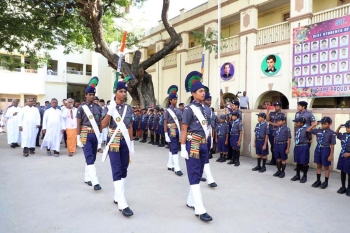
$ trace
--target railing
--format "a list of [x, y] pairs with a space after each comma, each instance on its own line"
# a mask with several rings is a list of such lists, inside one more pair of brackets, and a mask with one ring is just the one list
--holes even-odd
[[285, 22], [281, 23], [266, 27], [258, 29], [257, 38], [257, 45], [262, 45], [275, 42], [286, 40], [290, 39], [290, 26], [289, 22]]
[[21, 68], [16, 68], [12, 71], [17, 72], [21, 72]]
[[67, 73], [70, 74], [74, 74], [83, 75], [83, 71], [67, 70]]
[[177, 54], [175, 53], [168, 55], [164, 58], [164, 66], [178, 65], [177, 64]]
[[47, 75], [56, 75], [57, 77], [58, 73], [57, 72], [53, 71], [47, 71]]
[[[28, 73], [37, 73], [37, 70], [35, 69], [25, 69], [25, 72]], [[19, 70], [19, 72], [20, 72], [20, 71]]]
[[92, 72], [86, 72], [86, 75], [91, 76], [92, 74]]
[[[9, 68], [0, 66], [0, 70], [4, 70], [9, 71], [11, 70]], [[21, 68], [14, 68], [16, 69], [12, 70], [12, 72], [21, 72]]]
[[313, 15], [312, 22], [313, 24], [316, 23], [332, 19], [344, 16], [349, 14], [350, 12], [350, 4], [345, 5], [341, 6], [335, 8], [319, 12], [314, 13]]
[[221, 40], [222, 49], [221, 52], [224, 53], [229, 52], [236, 51], [240, 49], [240, 38], [237, 34], [237, 36], [234, 36]]
[[201, 59], [203, 50], [203, 47], [202, 46], [198, 46], [196, 47], [191, 48], [188, 50], [187, 57], [187, 61], [193, 61], [191, 60]]

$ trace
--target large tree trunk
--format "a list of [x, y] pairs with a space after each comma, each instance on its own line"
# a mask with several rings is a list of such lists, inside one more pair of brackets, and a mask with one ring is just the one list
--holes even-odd
[[[161, 17], [165, 28], [169, 34], [171, 39], [169, 43], [162, 49], [156, 53], [150, 58], [144, 61], [140, 64], [141, 52], [136, 50], [132, 65], [123, 61], [121, 71], [126, 76], [133, 75], [134, 79], [131, 80], [128, 85], [128, 91], [135, 103], [139, 103], [143, 107], [156, 106], [152, 76], [145, 71], [148, 68], [162, 59], [182, 43], [182, 38], [169, 23], [167, 17], [167, 13], [169, 8], [170, 0], [163, 0], [163, 7]], [[102, 4], [101, 0], [96, 0], [88, 3], [84, 2], [85, 10], [83, 15], [88, 23], [87, 25], [91, 30], [94, 41], [96, 46], [95, 51], [101, 54], [108, 59], [108, 64], [116, 70], [118, 65], [119, 56], [111, 51], [104, 38], [102, 23], [101, 20]]]

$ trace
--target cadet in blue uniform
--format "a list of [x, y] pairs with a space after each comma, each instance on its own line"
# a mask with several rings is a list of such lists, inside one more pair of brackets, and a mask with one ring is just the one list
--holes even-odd
[[182, 115], [180, 109], [176, 108], [177, 100], [177, 94], [178, 87], [175, 85], [173, 85], [168, 88], [169, 100], [169, 105], [167, 109], [164, 114], [164, 125], [165, 139], [169, 144], [169, 155], [168, 162], [167, 166], [168, 170], [175, 171], [175, 175], [182, 176], [183, 174], [179, 165], [178, 146], [180, 134], [180, 129], [177, 127], [181, 125]]
[[95, 161], [100, 137], [100, 133], [102, 130], [101, 126], [102, 112], [102, 108], [100, 105], [93, 103], [93, 101], [96, 91], [95, 87], [96, 87], [98, 83], [98, 77], [93, 77], [90, 81], [88, 86], [85, 91], [86, 104], [82, 105], [78, 108], [76, 117], [77, 119], [77, 145], [83, 147], [84, 154], [86, 162], [85, 173], [85, 181], [89, 186], [93, 186], [95, 190], [101, 190], [98, 179], [96, 173]]
[[158, 147], [160, 138], [159, 129], [159, 109], [157, 106], [154, 110], [153, 125], [153, 127], [155, 135], [155, 140], [153, 144], [151, 145], [157, 145]]
[[[307, 130], [306, 120], [303, 116], [298, 118], [292, 121], [295, 122], [297, 126], [296, 131], [295, 141], [294, 154], [294, 162], [297, 163], [296, 175], [290, 180], [295, 181], [300, 180], [300, 183], [305, 183], [307, 180], [307, 173], [309, 168], [310, 152], [309, 147], [309, 143], [312, 137], [312, 136]], [[300, 178], [300, 173], [301, 169], [303, 172], [303, 176], [304, 177]]]
[[147, 110], [145, 107], [143, 110], [142, 108], [141, 121], [141, 128], [143, 132], [143, 140], [139, 141], [142, 143], [143, 143], [147, 142], [148, 130], [148, 117]]
[[[256, 149], [257, 159], [257, 166], [251, 170], [255, 171], [259, 171], [261, 173], [262, 173], [266, 171], [265, 163], [266, 165], [267, 155], [269, 154], [268, 147], [269, 130], [266, 120], [265, 122], [266, 117], [266, 113], [260, 113], [256, 115], [258, 116], [258, 122], [255, 128], [255, 134], [254, 145]], [[261, 160], [263, 160], [262, 166], [261, 168]]]
[[213, 137], [213, 144], [209, 154], [209, 159], [213, 158], [212, 154], [215, 154], [216, 152], [217, 145], [217, 141], [215, 141], [216, 129], [216, 127], [219, 121], [217, 116], [216, 115], [214, 111], [214, 108], [211, 107], [210, 110], [211, 108], [211, 113], [210, 122], [212, 129], [213, 135], [212, 133]]
[[162, 108], [160, 109], [159, 120], [159, 129], [160, 141], [160, 145], [159, 143], [158, 147], [163, 147], [165, 146], [165, 142], [164, 127], [164, 109]]
[[[330, 173], [329, 167], [333, 158], [334, 150], [334, 146], [336, 143], [336, 139], [335, 132], [329, 128], [332, 123], [332, 119], [329, 117], [324, 117], [319, 121], [315, 122], [306, 130], [317, 137], [317, 145], [315, 149], [314, 156], [314, 161], [317, 165], [317, 179], [312, 186], [316, 188], [320, 186], [323, 190], [328, 187], [328, 181]], [[325, 171], [325, 180], [322, 184], [320, 178], [321, 178], [322, 166], [324, 167]], [[322, 128], [314, 129], [320, 122], [322, 124]]]
[[[133, 110], [129, 105], [124, 103], [127, 93], [127, 87], [125, 82], [121, 81], [117, 83], [116, 82], [115, 105], [109, 106], [108, 112], [102, 123], [102, 127], [109, 127], [108, 143], [107, 147], [111, 165], [113, 182], [115, 190], [114, 197], [114, 203], [117, 204], [119, 209], [125, 217], [133, 216], [133, 211], [129, 208], [124, 195], [125, 182], [127, 175], [127, 169], [129, 164], [130, 158], [134, 153], [134, 147], [132, 121]], [[119, 130], [115, 133], [118, 123]]]
[[220, 154], [220, 157], [215, 161], [220, 162], [225, 162], [228, 151], [229, 143], [229, 126], [226, 121], [226, 114], [225, 116], [224, 114], [220, 116], [220, 122], [217, 126], [216, 131], [216, 139], [218, 146], [218, 148], [217, 149]]
[[[229, 124], [230, 129], [231, 131], [232, 123], [232, 119], [231, 115], [234, 111], [235, 112], [238, 114], [238, 118], [241, 122], [242, 118], [242, 113], [239, 109], [240, 104], [239, 101], [235, 100], [233, 100], [230, 102], [230, 106], [229, 113], [227, 115], [227, 121]], [[233, 152], [234, 153], [231, 146], [229, 146], [229, 149], [226, 160], [232, 160], [233, 156]], [[229, 143], [231, 139], [231, 134], [229, 134]]]
[[234, 164], [235, 166], [239, 166], [240, 164], [240, 151], [242, 135], [242, 123], [239, 118], [240, 115], [238, 111], [233, 111], [231, 114], [231, 120], [232, 118], [230, 133], [230, 146], [232, 149], [232, 157], [231, 161], [226, 164]]
[[281, 111], [282, 102], [276, 102], [274, 103], [275, 111], [271, 113], [269, 108], [267, 108], [266, 120], [269, 124], [269, 139], [271, 151], [272, 156], [271, 157], [271, 161], [266, 165], [276, 165], [276, 160], [273, 155], [274, 145], [274, 132], [277, 128], [279, 126], [278, 123], [278, 117], [282, 115], [286, 116]]
[[213, 128], [213, 124], [215, 128], [215, 123], [212, 123], [213, 118], [212, 116], [212, 112], [210, 107], [211, 103], [211, 99], [212, 99], [209, 92], [209, 88], [205, 95], [204, 106], [207, 116], [209, 116], [208, 119], [209, 119], [208, 124], [209, 135], [207, 139], [208, 151], [209, 155], [205, 162], [204, 169], [204, 174], [205, 172], [207, 178], [206, 179], [202, 177], [201, 180], [202, 181], [207, 181], [208, 185], [213, 188], [213, 187], [217, 187], [217, 185], [212, 175], [209, 163], [209, 159], [212, 158], [211, 152], [212, 144], [212, 140], [214, 136]]
[[138, 110], [137, 108], [134, 112], [133, 130], [135, 133], [133, 134], [137, 137], [134, 138], [134, 141], [138, 141], [139, 140], [138, 135], [138, 133], [140, 125], [141, 117], [139, 108]]
[[194, 71], [187, 76], [185, 86], [187, 91], [191, 91], [192, 96], [194, 100], [189, 105], [185, 107], [182, 118], [181, 135], [181, 157], [185, 158], [189, 182], [190, 184], [190, 190], [187, 201], [187, 206], [195, 209], [195, 215], [199, 216], [202, 221], [212, 221], [212, 217], [209, 215], [204, 207], [199, 183], [203, 173], [204, 166], [208, 156], [208, 148], [206, 139], [208, 134], [207, 126], [208, 122], [208, 117], [202, 103], [205, 97], [205, 92], [203, 84], [199, 81], [202, 75], [198, 72]]
[[281, 178], [284, 178], [285, 176], [286, 160], [288, 159], [289, 149], [290, 149], [291, 135], [290, 129], [286, 126], [286, 116], [282, 115], [278, 117], [278, 122], [279, 126], [274, 133], [274, 153], [273, 151], [274, 156], [277, 161], [277, 171], [273, 176]]
[[[306, 126], [309, 127], [315, 122], [315, 118], [314, 116], [311, 112], [307, 110], [308, 103], [305, 101], [299, 101], [297, 106], [298, 112], [297, 111], [295, 115], [295, 119], [296, 119], [300, 117], [304, 117], [306, 120]], [[312, 137], [309, 143], [309, 148], [310, 148], [312, 141]], [[296, 123], [293, 127], [296, 128]], [[295, 129], [295, 133], [296, 131], [296, 129]], [[296, 136], [295, 134], [294, 137]]]
[[[350, 196], [350, 120], [343, 125], [340, 125], [336, 131], [337, 137], [341, 142], [341, 150], [338, 161], [337, 168], [337, 169], [341, 171], [341, 184], [342, 184], [341, 188], [337, 191], [340, 194], [344, 194], [345, 192], [347, 196]], [[347, 132], [343, 133], [339, 133], [341, 127], [345, 127]], [[345, 186], [346, 178], [346, 173], [348, 176], [348, 187], [347, 190]]]
[[151, 141], [148, 142], [148, 144], [153, 144], [154, 142], [154, 130], [153, 123], [154, 113], [154, 109], [150, 109], [149, 111], [148, 118], [148, 128], [150, 132], [151, 137]]

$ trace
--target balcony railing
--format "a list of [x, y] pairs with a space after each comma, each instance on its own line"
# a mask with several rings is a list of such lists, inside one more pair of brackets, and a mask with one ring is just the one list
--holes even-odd
[[53, 71], [47, 71], [47, 75], [56, 75], [57, 77], [57, 72]]
[[191, 48], [188, 50], [187, 57], [187, 61], [193, 61], [191, 60], [201, 59], [203, 50], [203, 47], [202, 46], [198, 46], [196, 47]]
[[16, 68], [12, 71], [17, 72], [21, 72], [21, 68]]
[[280, 41], [286, 40], [290, 39], [290, 26], [289, 22], [284, 22], [282, 23], [281, 23], [266, 27], [258, 29], [257, 38], [257, 46]]
[[323, 11], [314, 13], [313, 15], [312, 22], [313, 24], [316, 23], [332, 19], [344, 16], [349, 14], [350, 12], [350, 4], [345, 5], [341, 6], [338, 7]]
[[177, 54], [175, 53], [168, 55], [164, 58], [164, 66], [178, 65], [177, 64]]
[[[3, 70], [10, 71], [9, 68], [0, 66], [0, 70]], [[16, 69], [12, 70], [12, 72], [21, 72], [21, 68], [14, 68]]]
[[37, 70], [35, 69], [25, 69], [25, 72], [28, 73], [37, 73]]
[[224, 53], [240, 50], [240, 38], [237, 34], [237, 36], [233, 36], [222, 40], [221, 42], [222, 46], [222, 48], [221, 52]]
[[83, 71], [67, 70], [68, 75], [69, 74], [72, 74], [83, 75]]
[[91, 76], [92, 74], [92, 72], [86, 72], [86, 75]]

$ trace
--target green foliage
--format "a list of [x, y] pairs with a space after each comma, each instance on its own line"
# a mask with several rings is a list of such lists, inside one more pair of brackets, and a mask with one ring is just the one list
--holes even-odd
[[[212, 52], [218, 53], [218, 44], [213, 42], [218, 40], [218, 33], [216, 30], [212, 30], [206, 35], [202, 32], [193, 32], [194, 41], [197, 42], [203, 47], [211, 53]], [[222, 44], [220, 48], [221, 51], [223, 48], [227, 48], [228, 45], [226, 44]], [[222, 37], [221, 39], [223, 39]]]

